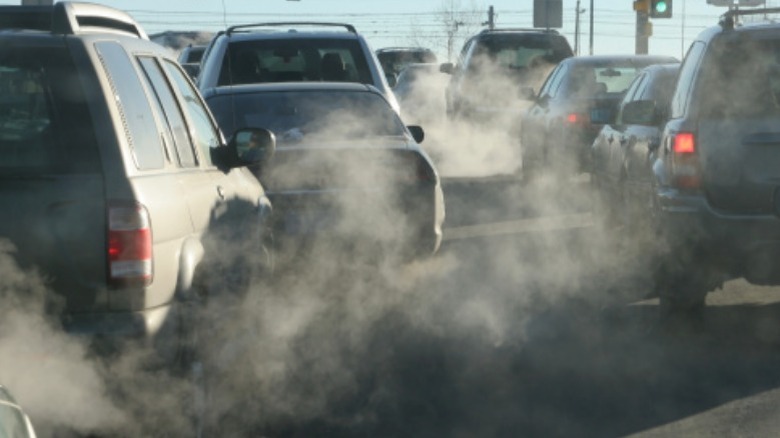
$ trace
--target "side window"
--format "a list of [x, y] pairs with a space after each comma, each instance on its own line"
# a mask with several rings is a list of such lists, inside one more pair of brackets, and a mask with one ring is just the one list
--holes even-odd
[[127, 139], [138, 169], [145, 170], [162, 168], [164, 164], [163, 146], [156, 122], [146, 93], [132, 61], [122, 46], [114, 42], [97, 42], [95, 46], [108, 77], [114, 94], [114, 100], [120, 113]]
[[138, 59], [145, 73], [145, 77], [150, 87], [153, 91], [162, 114], [162, 118], [168, 129], [166, 138], [172, 141], [177, 156], [178, 162], [182, 167], [196, 167], [195, 155], [187, 131], [185, 122], [170, 86], [165, 78], [160, 66], [154, 58], [148, 57], [139, 57]]
[[560, 74], [560, 72], [563, 68], [563, 66], [559, 64], [553, 71], [549, 76], [539, 91], [539, 96], [543, 96], [550, 93], [549, 92], [553, 84], [557, 78]]
[[210, 150], [220, 145], [219, 134], [214, 124], [210, 115], [198, 93], [187, 79], [184, 73], [173, 63], [167, 60], [165, 62], [165, 68], [175, 85], [183, 99], [183, 105], [182, 110], [186, 113], [190, 126], [190, 134], [196, 147], [199, 151], [205, 162], [210, 164]]
[[651, 98], [648, 92], [648, 86], [650, 82], [646, 74], [642, 74], [640, 82], [635, 82], [636, 86], [634, 92], [630, 90], [627, 91], [626, 96], [630, 95], [630, 100], [634, 100], [649, 99]]
[[647, 86], [647, 75], [643, 73], [636, 77], [627, 90], [619, 106], [618, 113], [615, 122], [618, 126], [623, 124], [622, 120], [623, 110], [626, 104], [641, 97], [642, 90], [644, 90]]
[[558, 93], [565, 78], [569, 69], [567, 65], [561, 66], [559, 74], [554, 79], [550, 85], [548, 92], [548, 96], [553, 99]]
[[696, 71], [705, 48], [704, 42], [694, 42], [691, 46], [685, 58], [680, 70], [678, 84], [672, 98], [671, 107], [671, 118], [677, 118], [681, 117], [685, 114], [692, 89], [692, 84]]

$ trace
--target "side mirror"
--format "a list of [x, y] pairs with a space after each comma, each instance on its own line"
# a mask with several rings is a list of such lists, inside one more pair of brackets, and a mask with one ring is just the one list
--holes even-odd
[[417, 143], [422, 143], [425, 137], [424, 131], [422, 127], [417, 125], [410, 125], [406, 127], [412, 135], [412, 136]]
[[655, 102], [651, 100], [637, 100], [625, 104], [622, 111], [622, 123], [625, 124], [652, 126], [656, 124], [658, 120]]
[[537, 97], [535, 92], [533, 88], [531, 87], [521, 87], [519, 91], [519, 97], [524, 100], [533, 101], [535, 101]]
[[439, 69], [440, 72], [448, 74], [453, 74], [454, 68], [454, 64], [449, 62], [445, 63], [440, 64]]
[[234, 133], [232, 137], [226, 145], [211, 149], [212, 160], [217, 167], [224, 171], [239, 167], [250, 166], [260, 168], [269, 161], [275, 152], [276, 144], [276, 140], [274, 134], [270, 131], [266, 129], [256, 128], [242, 128]]

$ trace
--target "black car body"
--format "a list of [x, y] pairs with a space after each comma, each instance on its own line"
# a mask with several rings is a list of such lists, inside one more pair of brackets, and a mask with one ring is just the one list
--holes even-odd
[[438, 174], [430, 158], [418, 144], [423, 134], [420, 127], [406, 127], [378, 90], [365, 84], [325, 83], [266, 84], [219, 87], [205, 93], [206, 99], [222, 128], [227, 134], [246, 124], [265, 126], [277, 135], [278, 146], [272, 159], [257, 177], [268, 186], [268, 194], [274, 206], [276, 238], [280, 249], [307, 241], [312, 237], [335, 236], [342, 241], [369, 241], [416, 254], [433, 254], [441, 243], [441, 228], [444, 218], [444, 198]]
[[618, 107], [616, 117], [604, 125], [592, 145], [592, 169], [591, 182], [604, 201], [609, 223], [614, 224], [625, 230], [642, 227], [647, 221], [645, 205], [651, 200], [654, 186], [653, 165], [659, 149], [663, 126], [668, 119], [671, 96], [679, 69], [679, 63], [655, 65], [646, 68], [635, 78]]
[[389, 81], [391, 86], [395, 86], [396, 80], [401, 73], [409, 64], [432, 63], [437, 63], [437, 55], [430, 49], [422, 47], [386, 47], [376, 50], [375, 53]]
[[533, 104], [522, 118], [520, 129], [524, 176], [542, 167], [563, 170], [566, 174], [589, 170], [590, 149], [594, 139], [603, 125], [602, 121], [611, 119], [624, 93], [640, 70], [652, 64], [677, 62], [673, 57], [642, 55], [606, 55], [574, 57], [564, 60], [551, 72], [537, 95], [525, 89], [525, 96], [533, 99]]
[[467, 40], [461, 51], [456, 65], [445, 63], [440, 66], [441, 71], [452, 75], [445, 93], [447, 115], [452, 118], [462, 117], [469, 120], [482, 121], [493, 121], [521, 111], [522, 103], [517, 98], [519, 89], [525, 86], [534, 87], [541, 83], [552, 68], [566, 58], [573, 56], [573, 52], [566, 38], [555, 31], [548, 31], [536, 29], [494, 29], [483, 31]]

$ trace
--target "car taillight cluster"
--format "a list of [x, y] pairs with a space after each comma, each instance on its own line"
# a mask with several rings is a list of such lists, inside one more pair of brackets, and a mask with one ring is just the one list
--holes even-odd
[[671, 145], [671, 170], [673, 183], [676, 187], [686, 189], [696, 189], [700, 187], [701, 181], [701, 174], [699, 158], [696, 142], [696, 136], [690, 132], [679, 132], [670, 137]]
[[586, 125], [590, 123], [590, 119], [589, 114], [572, 112], [572, 113], [567, 114], [566, 118], [566, 122], [573, 125]]
[[152, 265], [152, 235], [149, 215], [145, 207], [139, 204], [130, 204], [126, 205], [113, 205], [108, 208], [108, 222], [107, 251], [109, 266], [109, 283], [115, 286], [145, 286], [151, 284], [153, 276]]
[[424, 158], [415, 153], [403, 153], [400, 160], [400, 170], [397, 174], [400, 181], [406, 183], [430, 182], [435, 180], [435, 175], [433, 170], [428, 164]]

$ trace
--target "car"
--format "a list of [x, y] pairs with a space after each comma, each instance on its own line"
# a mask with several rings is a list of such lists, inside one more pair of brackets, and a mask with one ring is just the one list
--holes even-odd
[[679, 63], [654, 65], [644, 68], [630, 85], [618, 107], [614, 119], [596, 120], [604, 116], [603, 112], [595, 111], [591, 118], [593, 122], [605, 123], [591, 146], [591, 184], [603, 203], [598, 206], [604, 209], [607, 223], [620, 230], [629, 238], [634, 238], [639, 231], [649, 225], [641, 205], [651, 198], [654, 177], [652, 166], [660, 144], [662, 129], [668, 118], [671, 96], [679, 69]]
[[451, 75], [450, 80], [445, 92], [446, 112], [450, 119], [461, 119], [471, 121], [494, 121], [497, 117], [502, 122], [509, 122], [524, 109], [517, 96], [520, 88], [525, 86], [538, 87], [552, 68], [564, 59], [574, 55], [566, 38], [553, 30], [527, 29], [503, 29], [497, 28], [484, 30], [468, 39], [464, 44], [456, 64], [444, 63], [440, 66], [441, 71]]
[[[669, 119], [663, 127], [653, 162], [653, 195], [646, 211], [654, 220], [652, 231], [665, 245], [659, 256], [659, 268], [656, 276], [661, 315], [691, 317], [702, 313], [708, 293], [729, 279], [742, 278], [754, 284], [780, 285], [780, 273], [775, 262], [780, 249], [780, 124], [780, 24], [759, 19], [765, 14], [779, 10], [758, 8], [746, 10], [733, 10], [724, 14], [719, 24], [702, 31], [691, 44], [682, 63], [671, 101]], [[739, 22], [743, 15], [758, 15], [759, 20], [742, 26]]]
[[382, 93], [396, 111], [401, 110], [378, 60], [364, 37], [351, 24], [307, 22], [277, 22], [236, 25], [218, 33], [211, 41], [204, 55], [197, 83], [202, 92], [215, 87], [250, 83], [327, 81], [354, 82], [372, 85]]
[[124, 11], [92, 3], [58, 2], [51, 6], [0, 6], [0, 23], [7, 27], [0, 32], [0, 165], [0, 201], [8, 207], [0, 211], [0, 237], [14, 245], [16, 260], [22, 269], [34, 269], [47, 282], [49, 318], [68, 333], [87, 339], [97, 353], [120, 351], [128, 343], [149, 347], [167, 363], [174, 364], [190, 350], [188, 334], [195, 323], [191, 310], [205, 292], [203, 286], [207, 278], [221, 272], [225, 254], [215, 252], [228, 230], [243, 230], [247, 251], [261, 252], [271, 205], [262, 187], [246, 166], [258, 163], [241, 161], [236, 152], [248, 135], [268, 132], [261, 129], [240, 129], [227, 143], [203, 99], [170, 51], [150, 41], [138, 23]]
[[430, 63], [437, 64], [437, 55], [430, 49], [422, 47], [386, 47], [378, 49], [375, 53], [389, 81], [390, 85], [394, 87], [398, 76], [410, 64]]
[[402, 70], [393, 89], [402, 111], [405, 120], [425, 125], [429, 122], [434, 123], [444, 117], [445, 111], [444, 101], [441, 96], [447, 82], [447, 76], [441, 73], [437, 63], [410, 63]]
[[29, 417], [17, 402], [6, 387], [0, 384], [0, 436], [12, 438], [36, 438], [36, 434]]
[[190, 44], [179, 53], [178, 61], [184, 69], [192, 78], [196, 78], [198, 74], [200, 66], [200, 62], [207, 46], [203, 45], [194, 45]]
[[524, 179], [530, 178], [541, 169], [547, 170], [551, 169], [563, 175], [571, 175], [590, 170], [589, 158], [593, 141], [603, 125], [602, 121], [613, 119], [615, 109], [632, 81], [643, 68], [653, 64], [676, 62], [675, 58], [667, 56], [641, 55], [596, 55], [572, 57], [563, 61], [549, 74], [537, 95], [529, 87], [521, 91], [523, 98], [531, 100], [532, 104], [521, 118], [519, 131], [522, 160], [522, 175]]
[[273, 157], [257, 175], [265, 187], [274, 206], [276, 239], [280, 259], [320, 239], [360, 246], [365, 243], [390, 256], [424, 257], [435, 253], [440, 246], [445, 212], [443, 191], [435, 165], [418, 143], [423, 140], [424, 132], [419, 126], [405, 126], [380, 91], [366, 84], [310, 82], [222, 86], [207, 91], [205, 97], [224, 132], [231, 133], [243, 125], [264, 126], [276, 135], [278, 146]]

